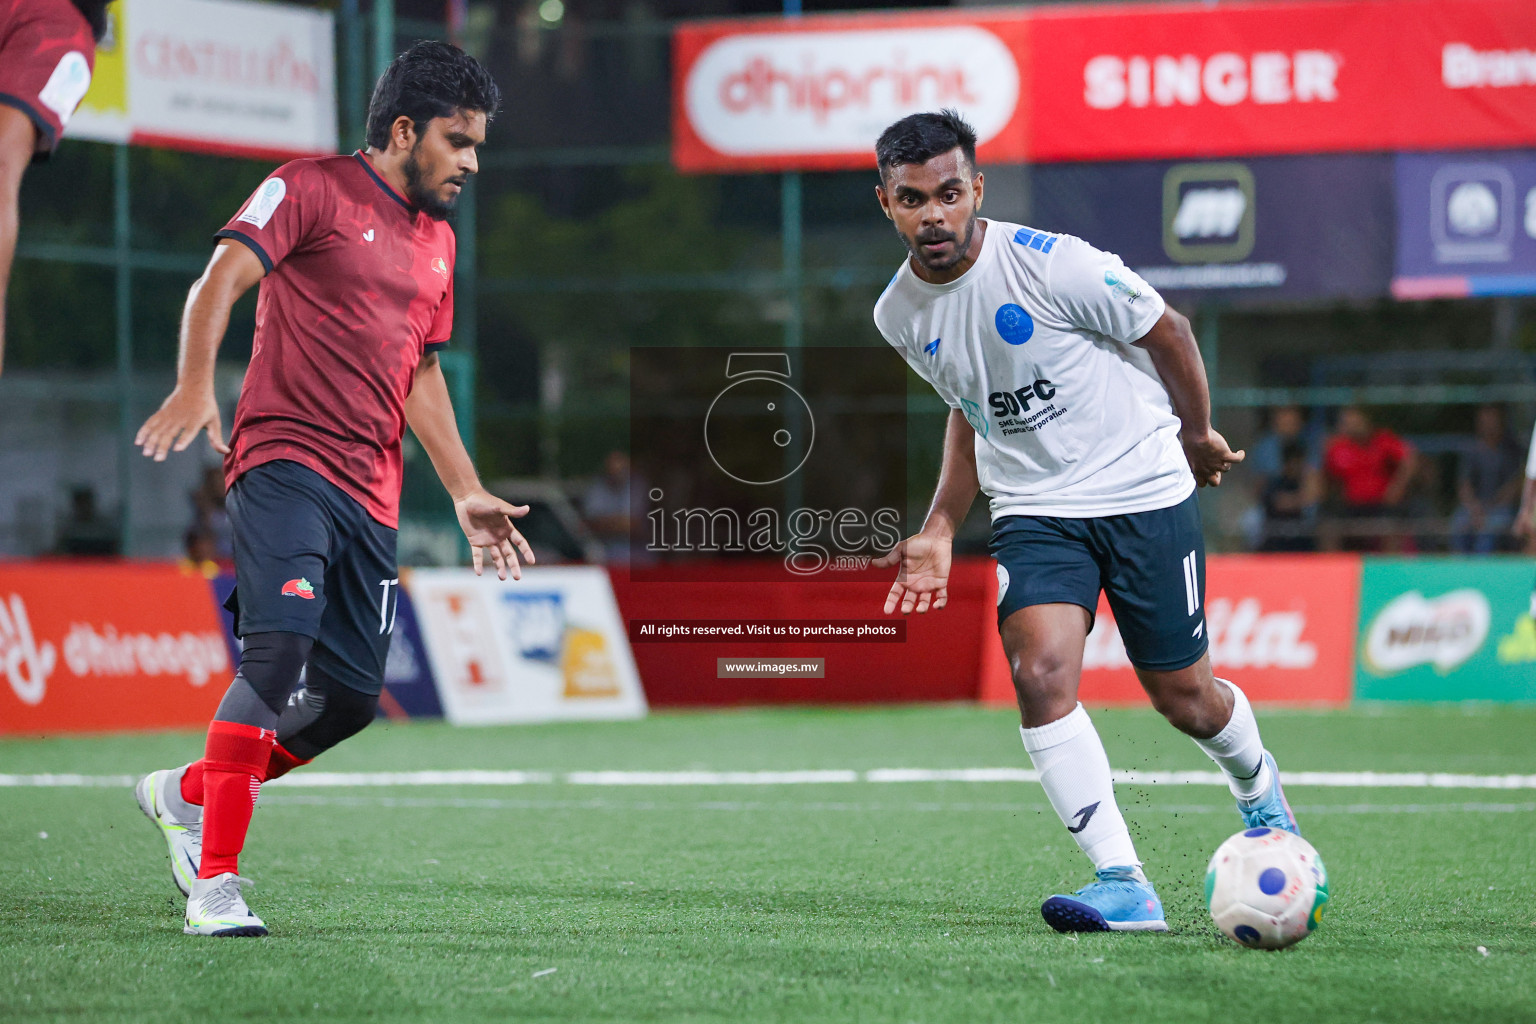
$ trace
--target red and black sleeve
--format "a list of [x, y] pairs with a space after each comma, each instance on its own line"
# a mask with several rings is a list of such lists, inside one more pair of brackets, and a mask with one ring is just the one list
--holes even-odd
[[231, 239], [247, 246], [260, 260], [266, 272], [270, 273], [289, 254], [303, 247], [325, 222], [325, 212], [330, 200], [330, 180], [309, 160], [296, 160], [282, 166], [261, 184], [233, 218], [214, 237], [218, 239]]
[[45, 160], [54, 151], [66, 126], [90, 86], [95, 56], [95, 43], [90, 25], [69, 0], [30, 0], [24, 3], [0, 3], [0, 103], [21, 110], [32, 122], [38, 135], [33, 161]]

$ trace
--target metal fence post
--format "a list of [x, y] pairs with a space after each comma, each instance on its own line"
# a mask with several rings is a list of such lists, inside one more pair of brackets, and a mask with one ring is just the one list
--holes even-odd
[[395, 56], [395, 7], [394, 0], [374, 0], [374, 18], [373, 59], [375, 77], [382, 75]]
[[363, 144], [355, 134], [366, 124], [366, 111], [363, 87], [364, 49], [364, 32], [358, 0], [343, 0], [340, 11], [342, 44], [341, 61], [341, 98], [340, 111], [342, 150], [347, 150]]
[[[788, 352], [797, 353], [804, 345], [803, 216], [803, 182], [800, 172], [788, 171], [781, 175], [781, 211], [782, 265], [787, 304], [783, 343]], [[790, 516], [802, 505], [803, 487], [798, 473], [791, 472], [785, 481], [785, 513]], [[803, 452], [800, 439], [803, 433], [803, 424], [799, 423], [798, 408], [793, 411], [793, 434], [796, 441], [785, 449], [786, 469], [799, 465]], [[783, 0], [783, 13], [788, 18], [798, 18], [802, 12], [802, 0]]]
[[116, 356], [119, 411], [117, 472], [119, 495], [119, 553], [125, 557], [132, 552], [132, 469], [134, 457], [132, 321], [131, 254], [131, 224], [129, 166], [129, 147], [118, 143], [114, 148], [114, 245], [116, 280]]

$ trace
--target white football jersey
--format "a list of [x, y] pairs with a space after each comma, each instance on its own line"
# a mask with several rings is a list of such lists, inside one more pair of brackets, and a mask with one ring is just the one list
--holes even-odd
[[874, 318], [883, 336], [952, 408], [962, 411], [974, 429], [979, 484], [991, 500], [991, 516], [1032, 515], [1083, 518], [1139, 512], [1172, 506], [1186, 499], [1196, 486], [1178, 438], [1180, 424], [1147, 352], [1130, 344], [1145, 336], [1166, 309], [1163, 298], [1114, 256], [1076, 238], [998, 221], [978, 221], [987, 225], [982, 250], [975, 264], [955, 282], [935, 285], [919, 279], [906, 259], [876, 305]]

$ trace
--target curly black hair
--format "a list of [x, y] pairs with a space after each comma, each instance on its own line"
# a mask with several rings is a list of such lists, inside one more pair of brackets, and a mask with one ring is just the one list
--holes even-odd
[[449, 117], [461, 110], [485, 112], [488, 120], [494, 117], [500, 102], [500, 91], [491, 76], [481, 64], [458, 47], [439, 40], [424, 40], [416, 43], [395, 58], [378, 80], [369, 103], [366, 140], [369, 147], [382, 150], [388, 146], [390, 126], [402, 115], [410, 118], [420, 133], [428, 122], [437, 117]]
[[90, 26], [96, 41], [100, 42], [106, 32], [108, 25], [106, 7], [114, 0], [72, 0], [74, 5], [86, 19]]
[[934, 157], [959, 147], [972, 171], [976, 166], [975, 151], [977, 140], [976, 132], [957, 110], [947, 108], [937, 113], [930, 112], [911, 114], [892, 124], [881, 133], [876, 145], [877, 166], [883, 180], [888, 169], [905, 164], [923, 164]]

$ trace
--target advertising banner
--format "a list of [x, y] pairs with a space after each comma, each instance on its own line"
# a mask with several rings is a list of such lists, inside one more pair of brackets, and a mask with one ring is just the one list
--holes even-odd
[[291, 5], [240, 0], [120, 0], [112, 5], [113, 31], [100, 50], [92, 86], [66, 132], [73, 137], [272, 159], [334, 152], [337, 146], [333, 14]]
[[395, 718], [443, 717], [444, 711], [437, 691], [414, 603], [409, 591], [409, 570], [404, 575], [405, 585], [399, 589], [394, 627], [385, 668], [385, 681], [380, 703], [380, 713]]
[[164, 564], [21, 563], [0, 565], [0, 734], [55, 734], [206, 726], [223, 695], [233, 668], [205, 578]]
[[1402, 299], [1536, 293], [1536, 150], [1477, 153], [1399, 154], [1395, 159], [1397, 234], [1396, 272], [1392, 284], [1393, 295]]
[[1000, 16], [968, 10], [937, 14], [893, 14], [699, 23], [679, 27], [673, 41], [673, 155], [677, 167], [690, 172], [874, 167], [873, 146], [883, 127], [909, 113], [952, 106], [962, 111], [978, 131], [980, 159], [1013, 163], [1024, 159], [1024, 73], [1028, 24], [1021, 11]]
[[[1227, 555], [1208, 557], [1205, 626], [1209, 633], [1211, 662], [1218, 675], [1229, 675], [1253, 701], [1342, 705], [1350, 700], [1355, 637], [1355, 615], [1360, 585], [1360, 559], [1350, 555]], [[1086, 645], [1080, 695], [1086, 703], [1141, 703], [1147, 699], [1130, 665], [1108, 604], [1102, 598]], [[1001, 657], [983, 682], [982, 701], [1011, 705], [1015, 699]]]
[[1371, 298], [1386, 294], [1392, 274], [1393, 158], [1383, 155], [1330, 155], [1199, 162], [1137, 162], [1110, 164], [1057, 164], [1033, 170], [1033, 225], [1077, 235], [1119, 255], [1151, 285], [1167, 295], [1220, 293], [1224, 298]]
[[575, 719], [616, 719], [642, 717], [646, 711], [645, 697], [606, 572], [599, 567], [525, 567], [520, 581], [499, 581], [493, 573], [479, 578], [466, 569], [416, 570], [407, 581], [446, 718], [457, 725], [497, 724]]
[[1028, 83], [1032, 160], [1049, 161], [1518, 146], [1530, 144], [1536, 134], [1536, 6], [1525, 0], [1348, 0], [1340, 2], [1074, 8], [1037, 11], [1030, 24], [1032, 58]]
[[[974, 701], [988, 644], [996, 645], [996, 574], [991, 559], [961, 556], [951, 564], [947, 606], [942, 612], [906, 616], [882, 614], [893, 571], [881, 570], [823, 581], [785, 579], [746, 561], [711, 559], [674, 567], [665, 581], [615, 570], [613, 582], [651, 706], [673, 706]], [[722, 666], [721, 662], [746, 660], [819, 662], [815, 676], [785, 671], [783, 664], [758, 674]]]
[[1359, 699], [1430, 701], [1480, 700], [1495, 701], [1536, 701], [1536, 624], [1528, 612], [1536, 563], [1526, 558], [1402, 559], [1373, 558], [1366, 561], [1361, 589], [1359, 644], [1354, 688]]
[[1308, 153], [1515, 147], [1536, 143], [1536, 6], [1525, 0], [1338, 0], [1331, 2], [1066, 6], [1020, 10], [1000, 16], [962, 7], [934, 14], [819, 17], [685, 25], [674, 36], [674, 162], [684, 171], [873, 168], [873, 143], [883, 127], [906, 113], [955, 105], [974, 120], [983, 139], [981, 162], [1098, 161]]

